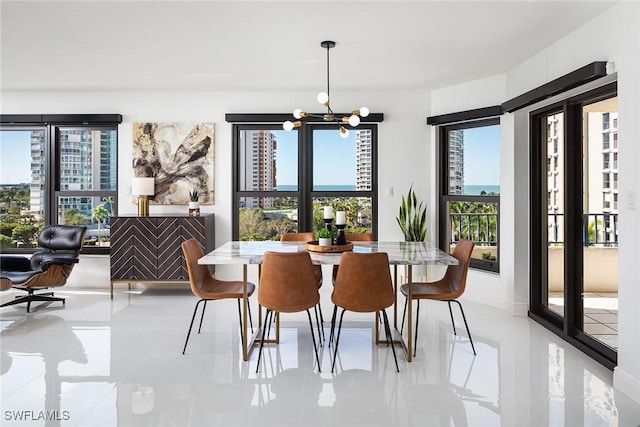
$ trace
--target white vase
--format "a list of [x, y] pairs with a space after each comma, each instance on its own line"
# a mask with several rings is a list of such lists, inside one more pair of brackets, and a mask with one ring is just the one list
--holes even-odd
[[319, 245], [322, 246], [331, 246], [332, 244], [332, 238], [319, 238]]
[[190, 201], [188, 204], [189, 210], [189, 216], [199, 216], [200, 214], [200, 205], [198, 201], [192, 202], [194, 201]]

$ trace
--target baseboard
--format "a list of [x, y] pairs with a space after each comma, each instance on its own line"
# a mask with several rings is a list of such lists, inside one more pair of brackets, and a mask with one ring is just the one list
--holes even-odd
[[494, 295], [477, 294], [469, 295], [465, 294], [460, 299], [464, 301], [469, 301], [488, 306], [507, 312], [516, 317], [526, 317], [528, 314], [528, 309], [529, 307], [527, 302], [515, 303], [505, 298], [497, 297]]
[[635, 402], [640, 404], [640, 381], [637, 379], [631, 376], [620, 368], [619, 366], [614, 367], [613, 380], [613, 385], [615, 389], [621, 392]]

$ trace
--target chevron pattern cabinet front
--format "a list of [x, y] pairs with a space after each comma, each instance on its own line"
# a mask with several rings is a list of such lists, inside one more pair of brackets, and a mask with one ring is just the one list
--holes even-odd
[[111, 281], [188, 281], [188, 274], [180, 245], [182, 241], [192, 238], [196, 238], [202, 246], [205, 253], [214, 249], [214, 215], [205, 215], [197, 217], [181, 216], [151, 216], [147, 217], [127, 216], [111, 217]]

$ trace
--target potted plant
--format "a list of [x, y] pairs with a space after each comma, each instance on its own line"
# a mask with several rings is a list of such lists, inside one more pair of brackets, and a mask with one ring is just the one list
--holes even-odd
[[411, 186], [405, 198], [403, 195], [399, 210], [399, 214], [396, 219], [404, 235], [405, 241], [410, 242], [420, 242], [426, 239], [427, 226], [426, 225], [426, 207], [422, 201], [418, 202], [417, 197]]
[[194, 189], [194, 190], [190, 191], [189, 194], [189, 216], [199, 216], [200, 214], [199, 195], [198, 191]]
[[332, 244], [333, 234], [329, 229], [323, 228], [324, 229], [320, 229], [316, 232], [316, 236], [318, 239], [318, 244], [321, 246], [331, 246]]

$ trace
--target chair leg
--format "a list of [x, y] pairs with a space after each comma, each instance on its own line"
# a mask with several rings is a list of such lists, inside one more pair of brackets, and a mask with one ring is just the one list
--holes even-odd
[[405, 299], [405, 303], [404, 307], [402, 320], [401, 325], [401, 329], [400, 333], [402, 334], [403, 332], [405, 320], [405, 318], [407, 310], [407, 304], [408, 302], [406, 297]]
[[[258, 373], [259, 369], [260, 362], [263, 350], [264, 343], [267, 338], [267, 324], [270, 323], [269, 319], [273, 317], [273, 311], [270, 309], [266, 309], [265, 319], [263, 327], [263, 331], [261, 339], [261, 343], [260, 345], [258, 359], [256, 369], [256, 373]], [[269, 328], [270, 330], [270, 326], [269, 324]]]
[[[391, 331], [389, 323], [387, 314], [385, 310], [380, 310], [382, 311], [384, 323], [385, 331], [388, 344], [391, 340]], [[399, 372], [399, 368], [394, 344], [391, 341], [391, 347], [394, 357], [397, 372]]]
[[460, 302], [456, 300], [451, 300], [451, 302], [453, 302], [457, 303], [460, 308], [461, 314], [462, 312], [463, 319], [468, 335], [472, 348], [474, 355], [476, 355], [476, 351], [473, 342], [469, 329], [465, 314], [462, 306]]
[[334, 336], [335, 324], [336, 317], [337, 313], [337, 307], [335, 304], [334, 306], [331, 323], [330, 335], [329, 342], [329, 347], [333, 341]]
[[47, 292], [35, 293], [37, 290], [46, 289], [44, 288], [35, 289], [27, 287], [13, 287], [16, 289], [27, 292], [27, 295], [18, 295], [11, 301], [4, 304], [0, 305], [2, 307], [24, 303], [27, 302], [27, 313], [31, 312], [30, 311], [31, 303], [35, 301], [48, 302], [62, 302], [64, 306], [66, 304], [65, 298], [58, 297], [54, 297], [54, 292]]
[[320, 322], [321, 320], [322, 324], [324, 324], [324, 320], [322, 311], [320, 302], [318, 302], [318, 305], [317, 303], [320, 318]]
[[413, 357], [417, 356], [416, 355], [417, 347], [418, 332], [419, 318], [420, 300], [418, 298], [416, 301], [416, 319], [414, 335], [414, 352]]
[[185, 342], [182, 354], [184, 355], [187, 347], [188, 342], [192, 328], [195, 318], [198, 306], [201, 302], [205, 301], [206, 300], [200, 299], [195, 305], [191, 321], [187, 336]]
[[252, 335], [254, 331], [253, 327], [253, 324], [251, 310], [249, 300], [247, 304], [247, 306], [249, 319]]
[[318, 371], [321, 372], [321, 367], [319, 358], [318, 353], [318, 349], [316, 343], [312, 321], [311, 315], [309, 310], [308, 309], [306, 310], [308, 317], [309, 323], [312, 340], [317, 363], [318, 365]]
[[206, 299], [204, 302], [204, 303], [199, 326], [198, 331], [198, 335], [201, 331], [201, 327], [203, 322], [204, 314], [206, 309], [207, 303]]
[[241, 343], [244, 339], [243, 326], [242, 318], [241, 309], [240, 299], [237, 299], [238, 314], [239, 318], [239, 323], [240, 333]]
[[451, 301], [447, 301], [449, 309], [451, 319], [454, 333], [454, 335], [457, 335], [454, 319], [452, 312], [451, 303]]
[[335, 364], [337, 356], [338, 346], [341, 331], [341, 327], [343, 318], [345, 311], [345, 309], [342, 309], [342, 311], [338, 327], [338, 331], [336, 336], [336, 340], [334, 352], [334, 357], [332, 363], [332, 368], [331, 372], [333, 373], [335, 368]]
[[324, 332], [322, 328], [321, 316], [319, 316], [318, 311], [318, 309], [319, 305], [315, 305], [317, 306], [314, 306], [314, 311], [317, 325], [318, 337], [318, 341], [320, 346], [324, 345], [323, 344]]

